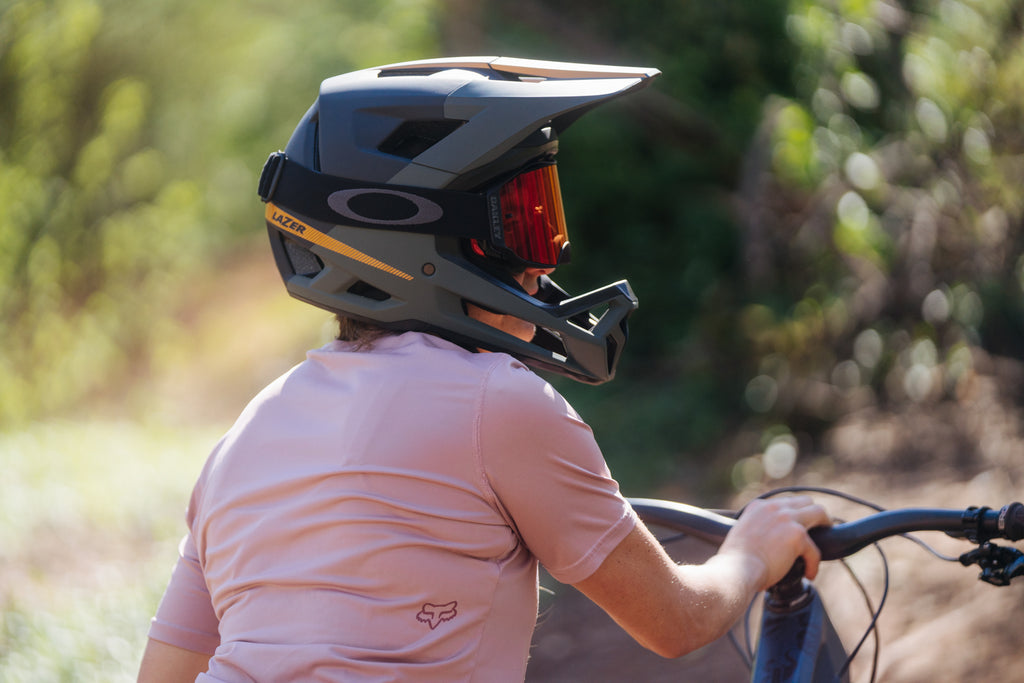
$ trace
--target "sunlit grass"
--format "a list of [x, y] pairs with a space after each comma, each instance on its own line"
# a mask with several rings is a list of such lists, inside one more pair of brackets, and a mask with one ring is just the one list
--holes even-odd
[[95, 681], [134, 680], [149, 621], [169, 575], [177, 541], [184, 530], [183, 513], [191, 486], [203, 461], [219, 435], [219, 428], [200, 427], [181, 429], [125, 422], [59, 422], [40, 423], [20, 433], [0, 435], [0, 540], [0, 682]]
[[[177, 428], [122, 422], [56, 422], [41, 423], [19, 433], [0, 435], [0, 461], [4, 476], [0, 480], [0, 547], [5, 556], [19, 551], [37, 527], [73, 528], [85, 525], [104, 529], [168, 531], [168, 508], [184, 509], [188, 493], [202, 463], [223, 429], [218, 427]], [[181, 515], [173, 512], [174, 522], [180, 522]]]
[[0, 626], [0, 681], [7, 683], [31, 683], [55, 681], [85, 681], [110, 682], [134, 680], [145, 639], [145, 630], [166, 578], [166, 573], [151, 573], [134, 577], [112, 576], [109, 586], [100, 590], [60, 590], [53, 595], [53, 601], [43, 605], [22, 603], [16, 598], [7, 600]]

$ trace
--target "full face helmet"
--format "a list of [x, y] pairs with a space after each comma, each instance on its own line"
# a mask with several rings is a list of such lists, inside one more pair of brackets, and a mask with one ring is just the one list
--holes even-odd
[[[468, 57], [407, 62], [353, 72], [324, 80], [316, 101], [297, 126], [284, 152], [272, 153], [264, 168], [259, 188], [276, 263], [291, 296], [333, 312], [396, 330], [419, 330], [436, 334], [466, 347], [507, 352], [535, 368], [596, 384], [612, 379], [627, 335], [626, 322], [638, 302], [624, 279], [573, 298], [544, 275], [539, 292], [531, 297], [512, 275], [528, 267], [552, 268], [569, 260], [569, 245], [554, 158], [560, 133], [582, 114], [601, 103], [647, 86], [658, 70], [487, 57]], [[538, 333], [527, 342], [468, 316], [466, 304], [533, 323]]]

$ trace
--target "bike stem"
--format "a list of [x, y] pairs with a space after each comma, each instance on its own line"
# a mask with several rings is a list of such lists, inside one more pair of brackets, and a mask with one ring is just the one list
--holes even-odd
[[847, 656], [817, 592], [809, 580], [804, 579], [805, 565], [803, 559], [799, 557], [785, 577], [766, 592], [758, 650], [754, 659], [752, 680], [786, 683], [808, 683], [819, 680], [848, 681]]
[[810, 584], [804, 578], [806, 569], [804, 560], [801, 556], [794, 563], [786, 575], [777, 583], [768, 590], [766, 596], [766, 607], [780, 613], [799, 609], [809, 598], [810, 592], [809, 588]]

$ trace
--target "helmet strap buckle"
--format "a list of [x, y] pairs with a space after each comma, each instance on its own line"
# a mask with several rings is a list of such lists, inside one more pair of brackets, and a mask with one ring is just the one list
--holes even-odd
[[270, 155], [264, 165], [259, 182], [258, 190], [258, 194], [264, 203], [269, 202], [274, 196], [284, 168], [284, 164], [286, 157], [283, 152], [277, 151]]

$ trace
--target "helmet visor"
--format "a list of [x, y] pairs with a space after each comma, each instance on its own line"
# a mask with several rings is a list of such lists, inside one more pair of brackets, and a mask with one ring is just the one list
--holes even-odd
[[568, 239], [556, 166], [552, 163], [525, 172], [508, 181], [500, 188], [499, 195], [501, 215], [503, 248], [528, 265], [539, 267], [554, 267], [564, 260], [568, 253]]

